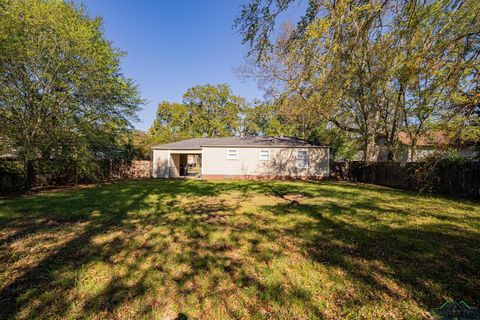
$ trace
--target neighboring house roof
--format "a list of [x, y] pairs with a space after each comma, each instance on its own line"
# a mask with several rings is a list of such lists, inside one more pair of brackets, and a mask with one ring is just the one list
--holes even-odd
[[165, 149], [188, 150], [200, 149], [205, 146], [206, 147], [308, 147], [320, 147], [320, 145], [313, 142], [291, 137], [254, 136], [235, 136], [233, 137], [207, 138], [195, 138], [176, 142], [153, 146], [152, 149]]
[[[417, 139], [416, 144], [417, 147], [427, 147], [431, 146], [444, 147], [454, 146], [475, 145], [474, 141], [452, 141], [446, 132], [436, 131], [437, 132], [432, 132], [425, 134], [420, 134]], [[399, 132], [398, 138], [401, 143], [407, 146], [412, 146], [412, 141], [406, 132], [401, 131], [403, 132]]]
[[[448, 146], [450, 142], [447, 134], [445, 134], [440, 132], [436, 132], [428, 135], [422, 134], [417, 137], [416, 146], [442, 146], [440, 147]], [[407, 146], [412, 146], [412, 140], [407, 133], [402, 131], [398, 135], [399, 142]]]

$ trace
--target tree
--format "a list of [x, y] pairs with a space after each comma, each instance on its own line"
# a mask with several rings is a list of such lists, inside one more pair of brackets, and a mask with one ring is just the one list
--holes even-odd
[[379, 134], [386, 138], [389, 159], [393, 159], [398, 142], [398, 134], [401, 130], [409, 132], [414, 143], [420, 134], [429, 130], [441, 128], [448, 130], [454, 136], [458, 136], [466, 127], [474, 113], [471, 107], [475, 105], [475, 80], [479, 67], [480, 20], [477, 15], [480, 9], [480, 2], [471, 0], [404, 1], [376, 0], [314, 0], [310, 1], [304, 16], [295, 27], [290, 27], [276, 40], [271, 38], [278, 15], [298, 1], [294, 0], [279, 1], [253, 0], [245, 6], [235, 24], [243, 36], [244, 42], [250, 44], [254, 67], [250, 67], [251, 74], [256, 74], [262, 84], [269, 80], [281, 90], [268, 90], [284, 96], [298, 95], [310, 106], [314, 108], [319, 117], [340, 129], [358, 135], [363, 142], [364, 159], [369, 161], [374, 155], [374, 143]]
[[233, 94], [230, 88], [227, 84], [212, 85], [207, 84], [189, 88], [183, 96], [183, 103], [179, 103], [161, 102], [158, 107], [156, 118], [148, 133], [156, 143], [163, 143], [178, 140], [196, 137], [213, 137], [234, 135], [240, 132], [242, 122], [241, 118], [245, 103], [242, 98]]
[[164, 143], [186, 139], [194, 137], [193, 125], [191, 116], [188, 110], [188, 106], [182, 103], [172, 103], [164, 101], [158, 105], [156, 117], [148, 133], [154, 143]]
[[127, 154], [125, 158], [128, 159], [146, 160], [150, 160], [152, 156], [152, 152], [151, 148], [152, 144], [150, 138], [146, 132], [138, 130], [135, 130], [126, 136], [127, 141], [125, 142], [126, 150]]
[[294, 136], [303, 139], [316, 142], [322, 145], [327, 145], [332, 147], [332, 155], [337, 158], [344, 159], [351, 159], [354, 155], [355, 147], [358, 141], [348, 133], [331, 126], [324, 120], [320, 120], [316, 115], [311, 113], [316, 109], [306, 105], [302, 99], [297, 96], [293, 96], [282, 100], [277, 100], [276, 103], [258, 102], [252, 107], [245, 109], [243, 132], [249, 135], [286, 136]]
[[58, 0], [1, 0], [0, 12], [0, 136], [6, 139], [24, 163], [26, 184], [32, 184], [34, 161], [58, 159], [58, 163], [83, 161], [87, 164], [94, 155], [116, 147], [114, 138], [127, 131], [142, 101], [133, 82], [122, 75], [120, 67], [120, 59], [123, 53], [112, 47], [110, 42], [104, 37], [101, 18], [92, 19], [86, 14], [84, 9], [71, 3]]
[[397, 7], [396, 23], [393, 32], [398, 40], [396, 48], [396, 59], [392, 65], [399, 66], [394, 77], [400, 88], [398, 92], [405, 114], [403, 129], [408, 133], [413, 143], [412, 158], [418, 136], [432, 130], [447, 131], [453, 141], [461, 137], [463, 131], [470, 131], [469, 122], [474, 114], [472, 106], [478, 103], [478, 97], [474, 93], [478, 88], [475, 81], [480, 65], [479, 57], [480, 51], [480, 23], [476, 14], [480, 9], [480, 4], [476, 1], [454, 1], [440, 0], [426, 3], [410, 2], [406, 5]]
[[255, 135], [278, 136], [284, 135], [288, 136], [293, 134], [295, 129], [285, 123], [281, 117], [278, 107], [276, 105], [269, 103], [265, 103], [257, 101], [254, 106], [245, 109], [245, 113], [243, 121], [243, 132], [248, 135]]
[[205, 136], [209, 137], [218, 136], [226, 136], [239, 133], [241, 124], [240, 117], [244, 107], [245, 101], [240, 97], [233, 94], [228, 84], [208, 85], [195, 86], [187, 90], [183, 97], [184, 103], [188, 106], [188, 110], [190, 114], [193, 125], [193, 131], [196, 136]]

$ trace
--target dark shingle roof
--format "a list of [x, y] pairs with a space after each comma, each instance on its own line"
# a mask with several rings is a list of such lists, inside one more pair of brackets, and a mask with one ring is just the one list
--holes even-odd
[[234, 136], [232, 137], [208, 138], [196, 138], [154, 146], [153, 149], [178, 149], [176, 150], [201, 149], [203, 146], [208, 147], [232, 147], [236, 146], [241, 147], [320, 147], [320, 145], [312, 142], [292, 137], [253, 136], [247, 136], [243, 137], [239, 136]]
[[201, 146], [205, 143], [206, 143], [215, 138], [194, 138], [192, 139], [183, 140], [176, 142], [168, 143], [166, 144], [156, 145], [151, 148], [155, 149], [201, 149]]

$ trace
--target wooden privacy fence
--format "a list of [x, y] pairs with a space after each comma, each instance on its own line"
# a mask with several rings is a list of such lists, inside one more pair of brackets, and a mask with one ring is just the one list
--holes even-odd
[[130, 179], [134, 179], [151, 178], [152, 176], [152, 162], [147, 160], [134, 160], [133, 162], [127, 163], [110, 164], [110, 171], [108, 176], [113, 179], [124, 178]]
[[[152, 174], [152, 161], [135, 160], [130, 162], [118, 161], [100, 160], [97, 164], [97, 169], [91, 176], [80, 176], [73, 170], [66, 171], [59, 174], [50, 172], [36, 172], [35, 175], [34, 187], [43, 187], [57, 185], [63, 185], [79, 183], [87, 183], [119, 179], [136, 179], [151, 178]], [[14, 170], [4, 168], [0, 165], [0, 193], [6, 193], [18, 191], [24, 189], [24, 175], [22, 170], [18, 169]]]
[[379, 162], [373, 163], [357, 161], [350, 162], [336, 162], [331, 165], [331, 175], [333, 178], [374, 184], [409, 190], [433, 192], [437, 193], [475, 197], [480, 197], [480, 161], [472, 161], [457, 163], [440, 162], [434, 163], [419, 162], [402, 165], [396, 162]]
[[130, 171], [129, 178], [137, 179], [140, 178], [151, 178], [152, 176], [152, 163], [153, 162], [145, 160], [143, 161], [139, 160], [135, 160], [137, 161], [132, 161], [132, 163], [130, 167]]

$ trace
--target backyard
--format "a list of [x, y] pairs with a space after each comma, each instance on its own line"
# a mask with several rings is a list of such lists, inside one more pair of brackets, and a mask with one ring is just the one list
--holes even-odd
[[251, 319], [428, 318], [430, 310], [449, 300], [461, 300], [480, 308], [480, 207], [478, 202], [435, 196], [428, 196], [369, 185], [339, 183], [222, 181], [216, 182], [185, 180], [144, 180], [53, 191], [32, 195], [0, 199], [0, 319], [19, 318], [71, 319], [75, 318], [110, 319]]

